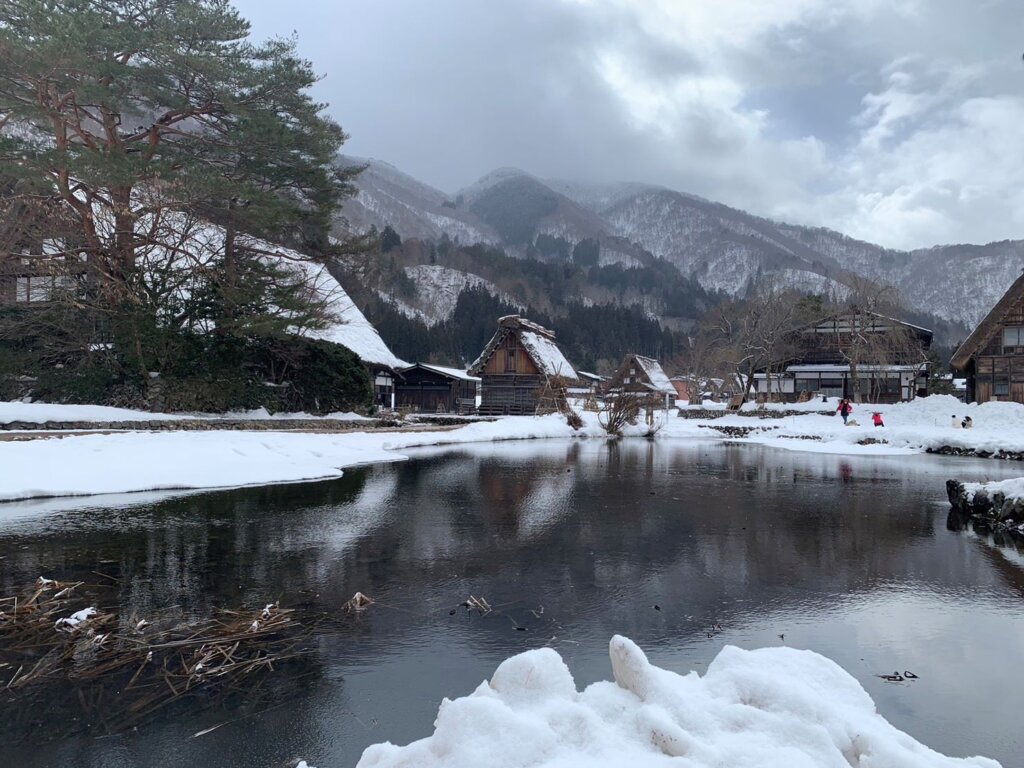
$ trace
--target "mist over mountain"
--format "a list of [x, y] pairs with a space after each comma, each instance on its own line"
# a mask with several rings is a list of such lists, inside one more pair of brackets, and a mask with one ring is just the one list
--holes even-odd
[[[359, 192], [343, 209], [344, 227], [357, 231], [390, 227], [403, 239], [445, 244], [447, 257], [455, 250], [462, 254], [443, 276], [422, 266], [439, 263], [424, 252], [402, 257], [405, 278], [422, 285], [422, 292], [406, 285], [406, 298], [391, 298], [391, 304], [410, 317], [419, 315], [435, 323], [444, 320], [444, 307], [453, 307], [462, 287], [483, 287], [506, 302], [558, 314], [557, 302], [574, 301], [591, 305], [618, 303], [635, 307], [672, 329], [684, 329], [716, 295], [741, 296], [760, 276], [773, 275], [783, 283], [808, 292], [842, 295], [850, 282], [861, 276], [897, 286], [909, 313], [934, 325], [943, 342], [950, 344], [980, 320], [1024, 268], [1024, 241], [1005, 241], [979, 245], [954, 244], [910, 251], [895, 250], [845, 236], [835, 231], [776, 222], [699, 197], [653, 185], [637, 183], [600, 184], [540, 178], [513, 168], [498, 169], [451, 195], [421, 182], [385, 162], [346, 157], [342, 163], [366, 166], [356, 182]], [[521, 262], [519, 272], [528, 274], [537, 262], [599, 267], [588, 279], [577, 279], [556, 297], [528, 288], [530, 281], [508, 269], [497, 277], [465, 254], [467, 245], [483, 245]], [[692, 300], [672, 303], [664, 283], [675, 283]], [[645, 295], [642, 272], [657, 276], [650, 294]], [[606, 270], [630, 277], [616, 286]], [[375, 286], [383, 296], [390, 292], [387, 279]]]

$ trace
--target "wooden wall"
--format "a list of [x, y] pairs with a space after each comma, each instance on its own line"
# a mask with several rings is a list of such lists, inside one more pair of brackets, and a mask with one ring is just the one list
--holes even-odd
[[[519, 342], [518, 334], [514, 332], [508, 334], [498, 345], [482, 371], [483, 376], [490, 374], [506, 374], [513, 373], [517, 375], [534, 376], [541, 374], [526, 350]], [[514, 350], [515, 358], [515, 368], [512, 372], [507, 369], [507, 362], [508, 350]]]

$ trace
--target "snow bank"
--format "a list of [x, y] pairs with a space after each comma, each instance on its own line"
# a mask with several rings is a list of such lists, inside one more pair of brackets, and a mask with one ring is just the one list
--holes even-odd
[[121, 432], [113, 434], [70, 435], [64, 438], [0, 442], [0, 501], [47, 497], [122, 493], [140, 491], [206, 489], [325, 479], [340, 476], [342, 468], [369, 463], [398, 461], [406, 458], [395, 451], [412, 447], [514, 439], [565, 438], [580, 434], [601, 434], [596, 422], [578, 434], [558, 415], [542, 417], [512, 417], [492, 422], [476, 422], [456, 430], [400, 433], [378, 432], [318, 433], [222, 431], [180, 432]]
[[491, 678], [467, 697], [441, 702], [433, 735], [402, 748], [385, 742], [367, 748], [356, 768], [631, 768], [850, 768], [998, 768], [998, 762], [979, 757], [961, 759], [946, 757], [917, 742], [878, 715], [873, 702], [857, 681], [832, 661], [812, 652], [779, 647], [748, 651], [727, 645], [701, 678], [695, 671], [683, 676], [651, 665], [641, 650], [628, 639], [616, 636], [609, 645], [614, 682], [597, 682], [579, 693], [568, 669], [556, 651], [547, 648], [522, 653], [503, 662]]
[[985, 490], [990, 497], [996, 493], [1002, 493], [1007, 501], [1012, 500], [1024, 499], [1024, 477], [981, 483], [963, 483], [967, 501], [973, 500], [975, 493], [980, 490]]
[[[753, 427], [759, 429], [740, 440], [793, 450], [835, 453], [905, 454], [921, 452], [946, 446], [994, 453], [998, 451], [1024, 452], [1024, 406], [1016, 403], [998, 402], [965, 405], [950, 395], [934, 395], [905, 403], [887, 405], [855, 404], [851, 419], [855, 423], [845, 427], [837, 415], [825, 416], [814, 413], [763, 420], [731, 414], [709, 421], [697, 419], [671, 419], [661, 435], [668, 437], [684, 437], [702, 433], [706, 436], [715, 436], [714, 427]], [[796, 406], [773, 404], [768, 410], [804, 409], [814, 411], [827, 409], [821, 400]], [[953, 415], [960, 421], [966, 415], [972, 416], [974, 429], [952, 428]], [[876, 411], [882, 413], [886, 427], [876, 428], [871, 425], [871, 414]], [[869, 438], [878, 443], [868, 445], [859, 444]], [[836, 401], [829, 401], [830, 410], [834, 410]]]

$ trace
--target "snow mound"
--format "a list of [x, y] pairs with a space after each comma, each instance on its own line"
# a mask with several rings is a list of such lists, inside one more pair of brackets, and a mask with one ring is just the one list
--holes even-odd
[[526, 652], [502, 662], [491, 679], [466, 697], [442, 701], [433, 735], [402, 748], [388, 743], [373, 745], [364, 752], [357, 768], [616, 768], [702, 768], [707, 767], [756, 768], [997, 768], [999, 764], [986, 758], [950, 758], [933, 751], [891, 725], [875, 711], [874, 703], [858, 682], [831, 660], [810, 651], [774, 647], [751, 651], [726, 646], [701, 678], [695, 671], [683, 676], [652, 665], [632, 641], [616, 635], [609, 643], [614, 682], [598, 682], [578, 693], [570, 672], [558, 654], [549, 648]]

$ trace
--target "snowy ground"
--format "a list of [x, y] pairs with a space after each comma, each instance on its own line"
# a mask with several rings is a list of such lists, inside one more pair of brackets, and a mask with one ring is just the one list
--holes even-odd
[[[670, 419], [663, 432], [668, 437], [709, 431], [700, 425], [767, 427], [767, 431], [749, 436], [745, 441], [794, 450], [835, 453], [899, 454], [914, 453], [944, 446], [990, 451], [1024, 451], [1024, 406], [1014, 403], [997, 402], [965, 405], [952, 396], [938, 395], [894, 405], [855, 405], [850, 419], [859, 424], [845, 427], [839, 415], [825, 416], [812, 412], [827, 409], [834, 411], [838, 401], [832, 400], [827, 404], [818, 401], [797, 405], [769, 405], [769, 409], [813, 411], [806, 415], [764, 420], [743, 416], [727, 415], [713, 421]], [[975, 426], [971, 429], [959, 429], [952, 426], [954, 416], [959, 420], [971, 415]], [[882, 414], [885, 427], [872, 427], [871, 415], [876, 410]], [[858, 445], [866, 437], [886, 441], [880, 444]], [[746, 404], [745, 411], [754, 407]]]
[[[0, 501], [52, 496], [102, 494], [158, 490], [187, 490], [336, 478], [346, 466], [403, 459], [402, 448], [514, 439], [605, 437], [595, 413], [583, 413], [584, 427], [574, 432], [561, 416], [511, 417], [445, 431], [399, 432], [360, 431], [338, 434], [226, 431], [184, 432], [126, 432], [0, 443]], [[714, 427], [733, 426], [759, 429], [739, 440], [793, 450], [849, 454], [896, 455], [914, 453], [946, 445], [981, 450], [1024, 451], [1024, 406], [1004, 402], [965, 406], [949, 396], [936, 396], [881, 408], [886, 424], [883, 429], [870, 426], [870, 406], [857, 406], [853, 414], [862, 424], [844, 427], [839, 417], [810, 413], [778, 419], [762, 419], [730, 414], [714, 420], [684, 419], [671, 412], [659, 415], [657, 439], [728, 439]], [[0, 422], [100, 421], [152, 419], [153, 414], [94, 406], [0, 403]], [[951, 427], [951, 418], [971, 414], [976, 426], [968, 431]], [[627, 436], [641, 436], [648, 428], [642, 423], [628, 429]], [[826, 407], [820, 402], [802, 405], [809, 412]], [[246, 418], [272, 418], [264, 411]], [[885, 442], [860, 445], [866, 437]], [[184, 418], [165, 414], [157, 418]]]
[[609, 645], [614, 682], [597, 682], [580, 692], [561, 657], [551, 648], [529, 651], [508, 659], [470, 695], [441, 703], [433, 735], [402, 748], [388, 743], [370, 746], [356, 768], [620, 768], [706, 768], [725, 766], [733, 768], [943, 768], [998, 768], [999, 763], [982, 757], [959, 759], [942, 756], [895, 728], [877, 713], [873, 701], [857, 681], [835, 663], [811, 651], [769, 647], [752, 651], [726, 646], [701, 677], [695, 671], [683, 676], [651, 665], [641, 650], [628, 639], [616, 635]]

